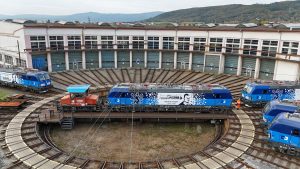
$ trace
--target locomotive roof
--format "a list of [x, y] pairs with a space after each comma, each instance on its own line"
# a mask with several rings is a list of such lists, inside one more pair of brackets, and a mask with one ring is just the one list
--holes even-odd
[[67, 91], [70, 93], [84, 93], [89, 89], [90, 85], [86, 84], [84, 85], [71, 85], [67, 87]]
[[[300, 129], [300, 113], [292, 113], [294, 114], [288, 113], [283, 113], [279, 114], [277, 119], [272, 122], [272, 126], [278, 124], [294, 127]], [[283, 128], [282, 128], [283, 130], [285, 129]]]
[[11, 73], [22, 74], [33, 75], [33, 76], [35, 75], [48, 73], [48, 72], [36, 70], [26, 70], [18, 68], [14, 69], [6, 69], [0, 68], [0, 72]]
[[270, 81], [267, 81], [263, 82], [252, 82], [248, 83], [248, 85], [253, 86], [269, 87], [271, 89], [289, 89], [300, 88], [300, 84], [296, 82], [287, 81], [289, 82], [281, 81], [274, 81], [268, 82]]
[[165, 92], [179, 92], [177, 93], [186, 92], [204, 92], [202, 91], [210, 92], [213, 90], [219, 91], [218, 90], [226, 91], [230, 92], [229, 91], [226, 87], [216, 84], [202, 84], [204, 85], [186, 84], [181, 85], [173, 84], [169, 84], [149, 83], [121, 83], [114, 86], [113, 86], [112, 90], [119, 91], [125, 91], [123, 92], [130, 91], [146, 91]]
[[290, 111], [294, 111], [298, 109], [298, 106], [295, 105], [289, 102], [285, 102], [276, 100], [274, 100], [270, 102], [270, 107], [273, 109], [283, 110]]

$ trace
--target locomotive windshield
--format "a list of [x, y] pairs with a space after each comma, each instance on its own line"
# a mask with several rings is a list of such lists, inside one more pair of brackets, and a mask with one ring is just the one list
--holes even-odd
[[50, 78], [49, 74], [45, 73], [44, 76], [46, 80], [49, 80]]
[[84, 98], [86, 95], [86, 93], [71, 93], [71, 99], [78, 98]]
[[247, 92], [248, 93], [250, 93], [252, 90], [254, 88], [248, 85], [246, 85], [243, 90]]
[[39, 75], [38, 77], [41, 81], [46, 80], [44, 76], [43, 75]]
[[49, 80], [50, 79], [49, 75], [45, 73], [46, 74], [41, 74], [37, 77], [42, 81], [45, 80]]
[[266, 113], [268, 111], [270, 111], [268, 110], [272, 107], [271, 106], [270, 103], [266, 104], [262, 112], [262, 113]]

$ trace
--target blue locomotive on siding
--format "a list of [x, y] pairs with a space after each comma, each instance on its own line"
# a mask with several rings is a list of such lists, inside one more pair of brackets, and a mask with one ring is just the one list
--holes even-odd
[[299, 156], [300, 154], [300, 132], [299, 134], [300, 128], [300, 114], [298, 113], [291, 114], [289, 113], [281, 113], [275, 118], [268, 128], [268, 136], [269, 136], [268, 140], [271, 144], [271, 145], [274, 149], [286, 154], [295, 155]]
[[4, 86], [17, 87], [36, 92], [46, 92], [52, 87], [52, 83], [49, 75], [48, 72], [41, 71], [35, 70], [12, 69], [11, 69], [4, 69], [0, 70], [0, 84]]
[[253, 106], [261, 107], [265, 105], [267, 103], [272, 100], [282, 100], [295, 101], [300, 100], [300, 85], [295, 83], [289, 82], [274, 82], [270, 83], [266, 82], [250, 82], [252, 83], [247, 83], [246, 85], [242, 91], [242, 95], [241, 99], [246, 105]]
[[133, 107], [139, 110], [146, 110], [147, 107], [154, 109], [168, 111], [185, 111], [191, 109], [195, 109], [195, 111], [208, 110], [216, 110], [221, 111], [229, 109], [231, 105], [233, 99], [230, 91], [226, 88], [222, 86], [218, 85], [181, 85], [159, 84], [154, 83], [148, 84], [128, 84], [124, 83], [113, 86], [108, 95], [108, 105], [114, 108], [126, 107]]
[[266, 125], [270, 124], [277, 115], [284, 112], [290, 113], [294, 113], [298, 111], [298, 106], [290, 102], [285, 102], [277, 100], [273, 100], [266, 104], [266, 105], [262, 111], [263, 115], [263, 119]]

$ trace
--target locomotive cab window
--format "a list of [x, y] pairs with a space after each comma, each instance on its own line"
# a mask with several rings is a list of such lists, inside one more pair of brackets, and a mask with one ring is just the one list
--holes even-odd
[[298, 129], [294, 129], [292, 132], [292, 135], [297, 136], [299, 136], [299, 130]]
[[44, 74], [44, 76], [48, 81], [50, 78], [49, 74], [45, 73], [47, 74]]
[[220, 97], [221, 99], [221, 95], [219, 94], [215, 94], [215, 96], [214, 94], [215, 98], [219, 99]]
[[263, 90], [263, 94], [267, 94], [268, 92], [268, 90]]
[[127, 93], [122, 93], [121, 96], [121, 98], [126, 98], [127, 97]]
[[38, 81], [36, 77], [34, 76], [28, 76], [27, 75], [26, 80], [34, 81]]
[[85, 93], [71, 93], [71, 99], [78, 98], [84, 98], [85, 97]]
[[22, 75], [21, 78], [24, 80], [28, 80], [27, 76], [26, 75]]
[[46, 80], [46, 77], [43, 75], [39, 75], [38, 77], [41, 81]]

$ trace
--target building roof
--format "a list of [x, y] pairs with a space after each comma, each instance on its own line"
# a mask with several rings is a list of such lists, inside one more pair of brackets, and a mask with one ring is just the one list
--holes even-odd
[[67, 28], [90, 29], [112, 29], [147, 30], [177, 30], [200, 31], [239, 31], [262, 32], [300, 32], [300, 29], [291, 29], [289, 27], [271, 26], [273, 27], [263, 25], [259, 26], [254, 23], [236, 24], [218, 24], [212, 23], [206, 24], [202, 24], [195, 26], [192, 25], [184, 26], [177, 23], [166, 22], [162, 23], [84, 23], [62, 22], [63, 21], [55, 23], [23, 23], [24, 27], [31, 28]]
[[67, 91], [70, 93], [84, 93], [89, 89], [90, 85], [86, 84], [87, 85], [69, 85], [71, 86], [67, 87]]
[[235, 27], [244, 28], [248, 28], [257, 27], [258, 25], [254, 23], [243, 23], [238, 25]]

